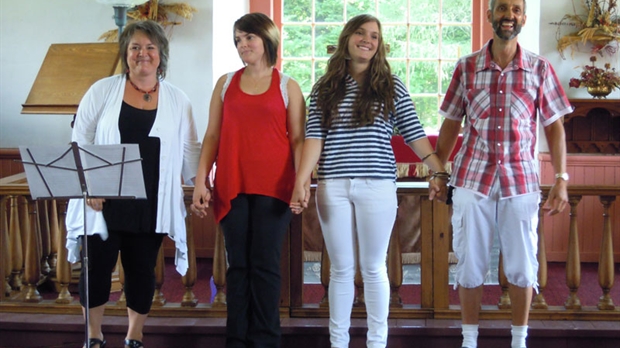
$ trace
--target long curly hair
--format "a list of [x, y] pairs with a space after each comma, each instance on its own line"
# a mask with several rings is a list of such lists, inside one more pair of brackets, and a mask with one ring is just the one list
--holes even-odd
[[376, 22], [379, 29], [379, 37], [377, 50], [366, 72], [365, 79], [359, 91], [353, 106], [353, 126], [360, 127], [374, 123], [375, 117], [381, 113], [386, 121], [390, 112], [395, 111], [394, 100], [395, 88], [390, 66], [386, 59], [387, 51], [383, 39], [380, 21], [376, 17], [366, 14], [361, 14], [350, 19], [346, 24], [339, 37], [336, 51], [328, 61], [326, 72], [313, 86], [312, 94], [316, 94], [317, 106], [321, 109], [322, 115], [321, 124], [329, 129], [335, 117], [338, 117], [338, 104], [344, 99], [346, 88], [346, 78], [350, 61], [350, 56], [348, 48], [349, 39], [362, 25], [368, 22]]

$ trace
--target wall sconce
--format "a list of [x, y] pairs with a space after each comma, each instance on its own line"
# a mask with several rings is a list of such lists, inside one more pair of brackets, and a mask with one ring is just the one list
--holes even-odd
[[118, 35], [119, 41], [123, 28], [127, 22], [127, 10], [139, 4], [146, 2], [142, 0], [95, 0], [102, 4], [109, 5], [113, 6], [114, 10], [114, 18], [115, 22], [118, 27]]

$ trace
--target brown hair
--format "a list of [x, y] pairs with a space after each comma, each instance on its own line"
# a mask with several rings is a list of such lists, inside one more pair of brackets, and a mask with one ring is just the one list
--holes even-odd
[[312, 94], [316, 94], [317, 104], [323, 113], [321, 122], [324, 127], [330, 127], [334, 118], [338, 116], [338, 104], [343, 100], [346, 89], [346, 77], [348, 73], [348, 62], [350, 58], [348, 44], [350, 37], [364, 24], [368, 22], [376, 22], [379, 29], [378, 47], [366, 73], [365, 80], [359, 91], [353, 106], [353, 125], [360, 127], [374, 123], [376, 115], [382, 114], [385, 120], [389, 118], [389, 113], [395, 111], [394, 100], [395, 90], [393, 78], [389, 64], [386, 59], [387, 53], [382, 34], [381, 24], [376, 17], [366, 14], [361, 14], [350, 19], [344, 27], [339, 37], [336, 50], [328, 62], [326, 73], [313, 85]]
[[162, 26], [158, 23], [152, 20], [146, 20], [129, 23], [124, 29], [119, 39], [119, 53], [121, 60], [123, 71], [128, 71], [127, 54], [129, 44], [134, 34], [138, 31], [142, 32], [158, 47], [160, 59], [160, 63], [157, 70], [158, 79], [164, 79], [166, 74], [169, 56], [169, 43]]
[[278, 52], [280, 41], [280, 33], [276, 25], [269, 17], [262, 13], [250, 13], [241, 17], [234, 23], [233, 30], [233, 37], [236, 48], [237, 44], [235, 37], [235, 31], [237, 30], [257, 35], [262, 39], [267, 61], [269, 66], [275, 66], [278, 58]]

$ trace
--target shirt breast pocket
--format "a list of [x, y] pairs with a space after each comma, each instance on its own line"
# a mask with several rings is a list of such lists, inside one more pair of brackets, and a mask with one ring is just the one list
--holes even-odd
[[511, 95], [511, 106], [516, 112], [511, 113], [520, 116], [520, 118], [530, 119], [534, 113], [536, 99], [537, 93], [537, 89], [533, 87], [529, 88], [513, 88]]
[[492, 112], [490, 100], [490, 90], [486, 88], [484, 89], [470, 89], [467, 93], [468, 106], [466, 112], [468, 120], [472, 127], [476, 132], [482, 136], [486, 136], [489, 129], [490, 116]]
[[490, 107], [490, 89], [485, 88], [483, 89], [471, 89], [467, 91], [467, 95], [468, 107], [467, 114], [471, 121], [473, 122], [486, 119], [490, 116], [491, 112]]

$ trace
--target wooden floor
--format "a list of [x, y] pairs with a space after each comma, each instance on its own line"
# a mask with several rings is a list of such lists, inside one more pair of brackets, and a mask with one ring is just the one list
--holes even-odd
[[[84, 339], [83, 322], [82, 317], [74, 315], [20, 314], [10, 313], [0, 313], [0, 348], [68, 347], [79, 348]], [[528, 348], [620, 348], [620, 321], [607, 322], [579, 321], [543, 321], [530, 321]], [[145, 329], [144, 343], [147, 348], [187, 348], [224, 347], [225, 318], [169, 318], [153, 317], [148, 319]], [[423, 319], [390, 319], [388, 348], [410, 347], [459, 348], [461, 343], [460, 328], [460, 321]], [[305, 348], [329, 347], [328, 319], [314, 319], [282, 318], [282, 348]], [[478, 348], [491, 348], [510, 347], [510, 323], [506, 321], [481, 321]], [[109, 348], [123, 347], [122, 343], [127, 328], [127, 318], [119, 316], [106, 316], [104, 320], [104, 332]], [[365, 347], [366, 330], [365, 319], [352, 319], [350, 348]]]

